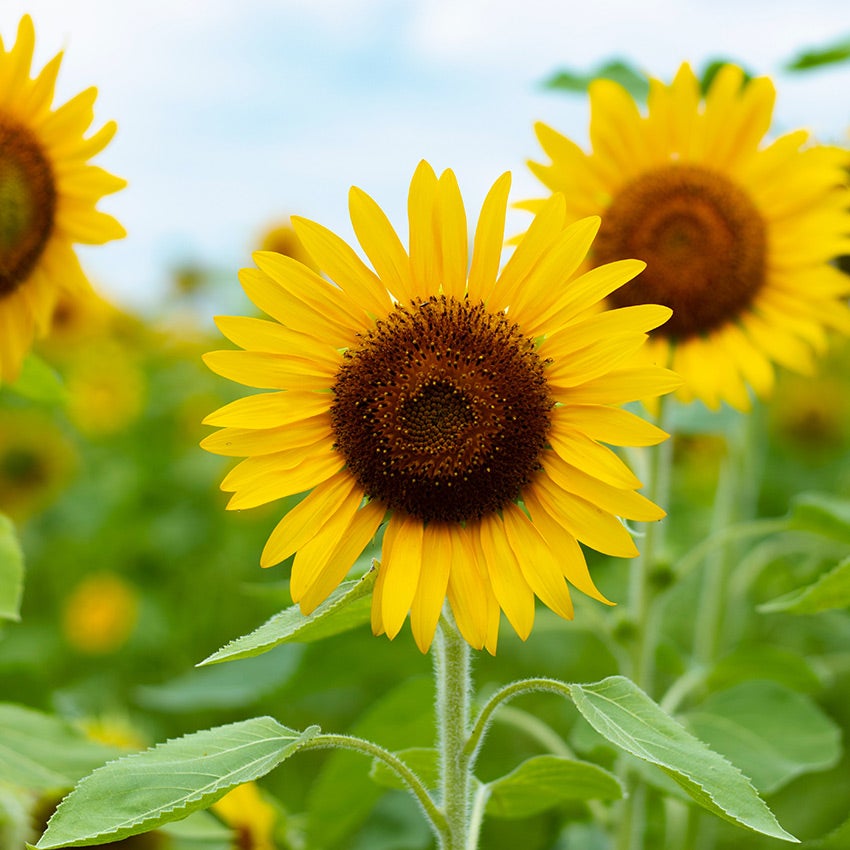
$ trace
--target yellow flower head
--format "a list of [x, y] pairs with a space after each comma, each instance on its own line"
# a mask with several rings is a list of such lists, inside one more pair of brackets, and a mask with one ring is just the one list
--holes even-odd
[[54, 305], [61, 290], [82, 291], [88, 284], [73, 249], [72, 243], [100, 244], [126, 235], [117, 220], [95, 208], [101, 197], [122, 188], [126, 182], [86, 162], [105, 147], [117, 129], [112, 121], [90, 136], [84, 136], [92, 122], [96, 88], [89, 88], [56, 109], [52, 109], [55, 81], [63, 55], [56, 55], [33, 80], [29, 75], [35, 39], [31, 17], [21, 18], [15, 44], [7, 51], [0, 40], [0, 382], [14, 379], [36, 333], [43, 334], [49, 329]]
[[[608, 298], [612, 307], [657, 302], [673, 308], [673, 318], [653, 334], [644, 354], [653, 362], [667, 363], [685, 379], [680, 394], [685, 401], [698, 398], [714, 409], [722, 400], [743, 411], [750, 407], [749, 386], [761, 399], [771, 395], [775, 364], [806, 373], [812, 368], [812, 354], [824, 350], [826, 328], [850, 333], [850, 313], [843, 301], [850, 288], [850, 279], [829, 263], [836, 256], [850, 252], [850, 198], [846, 190], [848, 151], [825, 145], [805, 146], [809, 134], [801, 129], [762, 146], [770, 125], [775, 93], [769, 78], [745, 80], [741, 69], [727, 64], [717, 73], [703, 101], [698, 80], [685, 63], [669, 86], [651, 79], [647, 114], [642, 115], [626, 91], [612, 81], [596, 80], [591, 86], [590, 154], [543, 123], [536, 126], [537, 136], [551, 164], [529, 163], [533, 172], [551, 191], [564, 193], [570, 216], [601, 215], [604, 222], [590, 257], [594, 265], [634, 256], [647, 262], [646, 272]], [[544, 201], [531, 201], [522, 206], [535, 211]]]
[[0, 513], [5, 513], [17, 521], [22, 521], [44, 509], [56, 499], [71, 480], [78, 460], [73, 446], [60, 428], [55, 424], [50, 415], [39, 409], [0, 408]]
[[484, 201], [469, 259], [466, 213], [454, 174], [447, 169], [440, 177], [423, 161], [414, 174], [409, 193], [409, 247], [406, 251], [381, 208], [361, 189], [350, 190], [350, 211], [355, 233], [373, 268], [369, 268], [344, 241], [317, 223], [294, 218], [297, 234], [329, 281], [291, 258], [261, 251], [253, 256], [259, 268], [242, 270], [240, 278], [247, 295], [274, 320], [219, 317], [219, 328], [242, 350], [213, 352], [204, 357], [211, 370], [245, 385], [275, 390], [235, 401], [206, 418], [206, 423], [224, 427], [201, 444], [212, 453], [247, 457], [225, 477], [221, 488], [234, 494], [227, 507], [239, 510], [310, 491], [279, 523], [266, 544], [260, 563], [269, 567], [294, 555], [290, 590], [305, 614], [316, 608], [340, 582], [383, 523], [387, 522], [372, 609], [373, 632], [395, 637], [408, 615], [418, 647], [428, 649], [446, 597], [462, 634], [473, 647], [494, 651], [501, 609], [522, 639], [532, 631], [535, 595], [565, 619], [574, 614], [566, 581], [605, 602], [590, 577], [578, 540], [609, 555], [631, 557], [637, 553], [631, 537], [617, 517], [654, 521], [664, 513], [635, 491], [641, 483], [604, 443], [649, 446], [666, 438], [662, 431], [614, 405], [675, 389], [680, 379], [662, 368], [630, 365], [650, 330], [669, 318], [669, 308], [650, 304], [597, 313], [596, 304], [642, 270], [644, 263], [625, 259], [574, 277], [600, 225], [597, 217], [567, 225], [565, 200], [558, 194], [545, 204], [503, 269], [499, 272], [510, 174], [498, 179]]
[[138, 598], [136, 590], [118, 575], [108, 572], [89, 575], [71, 592], [65, 602], [63, 614], [63, 629], [67, 642], [81, 652], [89, 654], [108, 654], [122, 647], [135, 628], [138, 612]]
[[273, 835], [277, 814], [273, 806], [263, 798], [256, 783], [250, 782], [238, 786], [229, 792], [212, 806], [212, 810], [229, 826], [237, 833], [237, 847], [241, 850], [275, 850]]
[[314, 270], [319, 271], [310, 255], [305, 248], [292, 225], [291, 220], [287, 219], [268, 228], [263, 234], [260, 240], [260, 250], [278, 253], [295, 259]]

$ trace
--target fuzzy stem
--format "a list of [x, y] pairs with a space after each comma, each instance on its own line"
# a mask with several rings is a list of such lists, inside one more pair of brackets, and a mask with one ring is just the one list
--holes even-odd
[[470, 705], [470, 651], [465, 641], [445, 618], [441, 618], [434, 641], [433, 654], [437, 699], [438, 748], [442, 805], [447, 824], [447, 840], [440, 850], [474, 850], [473, 846], [467, 844], [470, 821], [472, 779], [468, 755], [464, 749], [467, 741]]
[[403, 781], [419, 803], [436, 837], [441, 844], [445, 844], [448, 834], [448, 824], [445, 816], [436, 805], [418, 776], [402, 761], [396, 756], [373, 742], [353, 736], [338, 734], [319, 734], [313, 738], [302, 748], [302, 752], [312, 749], [336, 748], [350, 750], [382, 762]]

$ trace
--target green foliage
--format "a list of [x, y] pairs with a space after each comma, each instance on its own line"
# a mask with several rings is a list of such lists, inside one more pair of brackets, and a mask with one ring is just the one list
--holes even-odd
[[809, 492], [800, 494], [793, 499], [789, 523], [790, 528], [826, 537], [850, 545], [850, 500], [825, 493]]
[[615, 800], [623, 797], [623, 789], [618, 779], [612, 774], [595, 764], [553, 755], [542, 755], [528, 759], [509, 774], [489, 783], [490, 793], [486, 811], [488, 815], [503, 818], [524, 818], [538, 813], [568, 800]]
[[24, 565], [23, 554], [12, 523], [8, 517], [0, 513], [0, 620], [20, 621], [20, 607], [23, 593], [24, 577]]
[[[311, 846], [331, 847], [337, 845], [360, 827], [384, 792], [383, 788], [369, 780], [370, 763], [357, 753], [336, 750], [330, 755], [310, 790], [307, 830]], [[405, 681], [373, 705], [357, 722], [351, 730], [352, 734], [375, 741], [393, 752], [408, 747], [425, 747], [433, 742], [434, 715], [433, 710], [433, 683], [428, 679], [417, 678]]]
[[758, 610], [767, 613], [782, 611], [795, 614], [813, 614], [831, 610], [850, 607], [850, 556], [832, 570], [824, 574], [813, 583], [759, 606]]
[[277, 614], [253, 632], [230, 642], [224, 647], [201, 662], [200, 666], [255, 656], [266, 652], [284, 643], [317, 641], [355, 628], [369, 621], [371, 606], [371, 592], [377, 573], [373, 569], [357, 580], [344, 582], [310, 615], [305, 617], [297, 606], [292, 606]]
[[694, 734], [741, 769], [761, 793], [772, 793], [799, 775], [833, 766], [841, 756], [841, 733], [838, 727], [809, 697], [795, 692], [775, 682], [756, 680], [741, 683], [730, 689], [712, 694], [697, 708], [687, 713], [683, 719]]
[[790, 71], [803, 71], [846, 62], [850, 59], [850, 38], [843, 38], [826, 46], [804, 50], [786, 64], [786, 69]]
[[57, 372], [47, 363], [35, 354], [31, 353], [24, 359], [19, 377], [7, 388], [20, 396], [36, 402], [48, 404], [62, 404], [66, 398], [66, 390]]
[[38, 850], [86, 845], [124, 838], [185, 817], [192, 812], [207, 807], [238, 785], [265, 775], [307, 743], [319, 732], [316, 726], [299, 733], [285, 727], [269, 717], [259, 717], [188, 735], [105, 765], [84, 779], [60, 805], [37, 845]]
[[[399, 751], [395, 755], [400, 759], [416, 774], [427, 788], [437, 788], [439, 778], [438, 753], [436, 749], [427, 747], [412, 747]], [[397, 773], [391, 770], [381, 761], [373, 760], [369, 775], [371, 780], [381, 787], [398, 790], [406, 790], [406, 786], [401, 780]]]
[[713, 813], [756, 832], [789, 841], [797, 840], [778, 825], [775, 818], [750, 783], [735, 766], [709, 748], [661, 710], [650, 698], [625, 677], [615, 676], [591, 685], [570, 685], [570, 691], [578, 709], [596, 731], [633, 756], [658, 766], [684, 789], [692, 799]]
[[569, 93], [585, 93], [589, 85], [596, 79], [609, 79], [621, 85], [635, 98], [640, 101], [645, 101], [648, 93], [649, 87], [646, 75], [636, 69], [625, 60], [615, 59], [604, 62], [589, 72], [584, 72], [568, 69], [562, 69], [550, 76], [543, 84], [545, 88]]
[[170, 681], [157, 685], [141, 687], [136, 690], [138, 702], [146, 708], [173, 713], [191, 713], [206, 709], [236, 708], [252, 703], [264, 695], [280, 689], [294, 671], [300, 659], [298, 648], [291, 648], [287, 651], [270, 654], [262, 658], [253, 659], [238, 668], [234, 666], [208, 669], [194, 669]]
[[28, 790], [44, 792], [68, 790], [78, 780], [108, 759], [113, 758], [120, 752], [116, 749], [90, 740], [79, 730], [67, 722], [38, 711], [14, 704], [2, 703], [0, 707], [0, 781]]

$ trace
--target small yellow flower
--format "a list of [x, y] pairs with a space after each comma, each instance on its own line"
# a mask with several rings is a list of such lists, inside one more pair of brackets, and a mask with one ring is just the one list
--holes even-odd
[[58, 497], [71, 478], [77, 463], [77, 457], [74, 448], [60, 428], [43, 411], [0, 408], [0, 512], [5, 513], [15, 520], [21, 521], [44, 509]]
[[[542, 122], [536, 126], [537, 136], [551, 164], [529, 163], [534, 174], [552, 191], [564, 194], [570, 216], [601, 215], [604, 222], [590, 258], [597, 265], [632, 256], [646, 261], [647, 269], [633, 282], [608, 296], [611, 307], [661, 302], [674, 310], [671, 320], [654, 332], [644, 354], [653, 363], [668, 364], [686, 380], [679, 394], [686, 401], [697, 397], [714, 409], [722, 400], [743, 411], [750, 407], [749, 387], [762, 399], [772, 394], [775, 365], [810, 373], [814, 354], [824, 351], [827, 329], [850, 333], [850, 311], [845, 304], [850, 279], [829, 262], [850, 250], [850, 200], [845, 169], [850, 161], [847, 150], [823, 145], [806, 145], [809, 133], [798, 129], [765, 146], [761, 143], [770, 126], [775, 93], [769, 78], [746, 81], [740, 68], [727, 64], [717, 74], [703, 100], [693, 70], [684, 63], [670, 86], [651, 79], [647, 114], [642, 115], [626, 91], [612, 81], [596, 80], [591, 86], [590, 154]], [[533, 212], [545, 201], [524, 202]]]
[[34, 79], [29, 76], [34, 46], [34, 30], [30, 16], [21, 18], [15, 45], [6, 51], [0, 40], [0, 382], [13, 380], [36, 334], [47, 333], [56, 301], [61, 291], [81, 292], [88, 284], [72, 247], [73, 243], [100, 244], [126, 235], [124, 229], [113, 217], [96, 209], [99, 198], [122, 188], [126, 182], [87, 162], [104, 148], [116, 132], [112, 121], [88, 137], [84, 135], [92, 123], [96, 88], [90, 88], [53, 110], [54, 85], [63, 55], [55, 56]]
[[230, 827], [237, 833], [237, 847], [241, 850], [276, 850], [273, 838], [273, 831], [277, 817], [274, 807], [264, 800], [256, 784], [251, 781], [236, 787], [214, 804], [211, 809]]
[[65, 602], [62, 620], [63, 632], [68, 643], [80, 652], [97, 655], [112, 653], [125, 644], [135, 628], [138, 612], [138, 599], [136, 590], [115, 573], [103, 572], [88, 576], [74, 588]]
[[290, 220], [286, 220], [270, 227], [262, 236], [260, 240], [259, 250], [272, 252], [290, 257], [302, 263], [317, 272], [318, 268], [300, 240]]
[[574, 277], [599, 227], [598, 217], [567, 224], [565, 199], [557, 194], [543, 208], [500, 272], [510, 174], [497, 180], [484, 202], [469, 257], [466, 212], [454, 174], [448, 169], [438, 178], [428, 163], [419, 164], [409, 194], [410, 243], [407, 251], [378, 205], [360, 189], [351, 189], [350, 208], [354, 230], [375, 271], [336, 235], [315, 222], [294, 218], [295, 231], [331, 282], [289, 257], [261, 251], [253, 256], [259, 268], [242, 270], [241, 281], [248, 296], [275, 321], [220, 316], [219, 329], [243, 350], [211, 352], [204, 359], [213, 371], [247, 386], [276, 390], [235, 401], [205, 419], [222, 429], [201, 443], [208, 451], [245, 459], [226, 475], [221, 488], [234, 494], [228, 508], [248, 508], [310, 491], [280, 522], [266, 544], [260, 563], [269, 567], [294, 555], [290, 591], [307, 615], [335, 589], [381, 526], [386, 524], [372, 610], [372, 631], [396, 637], [409, 613], [416, 644], [427, 651], [446, 598], [462, 635], [473, 647], [495, 651], [501, 610], [523, 640], [532, 629], [536, 596], [565, 619], [574, 616], [567, 582], [597, 599], [607, 601], [592, 582], [579, 542], [613, 556], [633, 557], [638, 551], [619, 517], [656, 521], [664, 512], [635, 491], [642, 484], [606, 445], [652, 445], [666, 438], [666, 433], [614, 405], [677, 388], [680, 379], [662, 368], [630, 365], [647, 334], [671, 315], [666, 306], [646, 305], [593, 313], [597, 303], [644, 269], [640, 261], [623, 260]]
[[67, 407], [69, 418], [80, 431], [89, 436], [106, 436], [122, 431], [138, 418], [142, 410], [145, 396], [145, 376], [134, 355], [123, 345], [108, 338], [102, 338], [77, 349], [65, 365], [68, 398]]

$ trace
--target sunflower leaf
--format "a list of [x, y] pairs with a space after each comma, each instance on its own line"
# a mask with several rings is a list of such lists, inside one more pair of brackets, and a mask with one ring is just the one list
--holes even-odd
[[732, 688], [711, 695], [699, 706], [684, 716], [684, 721], [691, 730], [714, 749], [731, 759], [751, 777], [754, 785], [763, 793], [772, 793], [803, 773], [826, 769], [835, 764], [841, 755], [841, 731], [809, 697], [795, 692], [775, 682], [757, 680], [742, 683]]
[[850, 500], [827, 494], [813, 492], [800, 494], [793, 499], [789, 520], [789, 528], [823, 536], [846, 544], [850, 543]]
[[[438, 765], [439, 755], [436, 749], [425, 747], [413, 747], [396, 752], [395, 755], [409, 767], [428, 788], [437, 788], [439, 779], [439, 772]], [[405, 791], [407, 787], [398, 775], [381, 761], [375, 759], [372, 763], [369, 776], [378, 786]]]
[[283, 643], [294, 642], [300, 643], [317, 641], [355, 628], [369, 621], [371, 609], [371, 592], [377, 573], [373, 568], [360, 579], [342, 583], [313, 613], [305, 617], [297, 606], [292, 606], [273, 616], [264, 624], [249, 634], [234, 640], [199, 663], [199, 667], [258, 655], [268, 651]]
[[786, 64], [786, 70], [793, 71], [801, 71], [850, 61], [850, 37], [823, 47], [807, 49]]
[[569, 685], [570, 692], [579, 711], [600, 734], [633, 756], [658, 766], [683, 788], [693, 800], [713, 813], [735, 824], [769, 836], [792, 842], [798, 841], [782, 828], [747, 778], [732, 764], [694, 736], [667, 714], [631, 681], [621, 676], [614, 676], [589, 685]]
[[606, 79], [611, 80], [621, 85], [636, 99], [645, 102], [649, 89], [648, 81], [645, 75], [626, 62], [620, 59], [612, 59], [598, 66], [590, 72], [583, 72], [566, 69], [561, 69], [550, 76], [543, 84], [544, 88], [573, 93], [582, 94], [586, 92], [590, 83], [597, 79]]
[[0, 781], [21, 788], [43, 792], [68, 790], [83, 776], [119, 753], [116, 749], [90, 740], [80, 731], [66, 721], [27, 707], [8, 703], [0, 705]]
[[11, 519], [0, 513], [0, 620], [8, 620], [19, 621], [24, 579], [24, 568], [23, 555]]
[[81, 846], [119, 840], [185, 817], [192, 812], [209, 806], [237, 785], [264, 776], [318, 734], [318, 727], [311, 727], [301, 733], [283, 726], [270, 717], [259, 717], [187, 735], [106, 764], [83, 779], [58, 807], [37, 845], [37, 850]]
[[813, 614], [831, 610], [850, 607], [850, 556], [838, 564], [835, 568], [821, 576], [813, 583], [758, 606], [757, 610], [762, 613], [785, 612], [796, 614]]
[[623, 789], [618, 779], [606, 770], [595, 764], [554, 755], [541, 755], [527, 759], [512, 772], [490, 783], [490, 795], [486, 810], [487, 815], [503, 818], [522, 818], [534, 815], [568, 800], [619, 799], [623, 797]]

